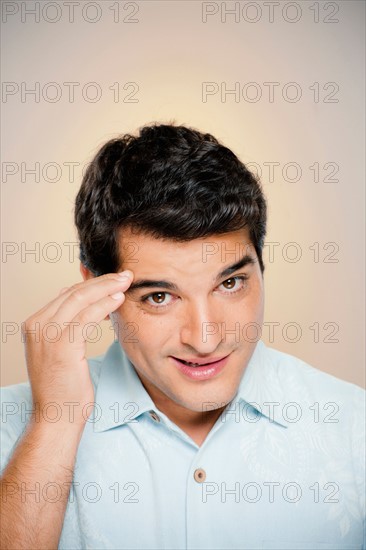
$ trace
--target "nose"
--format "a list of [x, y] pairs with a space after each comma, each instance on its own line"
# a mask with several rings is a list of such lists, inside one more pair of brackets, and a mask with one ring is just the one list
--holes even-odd
[[222, 341], [222, 320], [220, 316], [220, 311], [213, 304], [196, 302], [187, 304], [181, 324], [180, 333], [181, 343], [192, 348], [198, 354], [208, 354], [213, 353]]

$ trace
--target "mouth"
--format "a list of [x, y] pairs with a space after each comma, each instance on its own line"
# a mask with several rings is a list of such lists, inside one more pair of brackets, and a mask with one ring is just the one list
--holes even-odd
[[213, 365], [213, 364], [223, 360], [223, 359], [228, 356], [224, 356], [220, 358], [212, 358], [212, 359], [208, 361], [204, 360], [193, 360], [195, 359], [189, 360], [184, 360], [176, 357], [172, 357], [175, 359], [189, 366], [196, 367], [200, 367], [209, 365]]
[[217, 357], [211, 358], [209, 360], [190, 358], [190, 360], [185, 360], [172, 356], [170, 356], [178, 370], [181, 372], [187, 377], [196, 380], [205, 380], [213, 377], [217, 375], [222, 371], [228, 360], [230, 354], [221, 358]]

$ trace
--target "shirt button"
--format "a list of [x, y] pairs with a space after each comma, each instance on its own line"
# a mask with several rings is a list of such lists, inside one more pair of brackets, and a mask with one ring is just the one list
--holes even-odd
[[206, 477], [206, 473], [203, 469], [199, 468], [201, 469], [196, 469], [194, 473], [194, 478], [196, 482], [201, 483], [205, 481]]
[[156, 421], [156, 422], [160, 422], [160, 417], [154, 412], [156, 411], [150, 411], [149, 413], [152, 419]]

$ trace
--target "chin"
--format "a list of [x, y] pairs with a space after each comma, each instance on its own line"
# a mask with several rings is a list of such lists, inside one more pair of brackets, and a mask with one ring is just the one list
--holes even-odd
[[203, 413], [208, 412], [222, 408], [226, 406], [231, 400], [224, 398], [218, 398], [220, 399], [215, 398], [205, 397], [201, 401], [193, 403], [181, 402], [177, 402], [182, 406], [187, 409], [193, 412], [198, 412]]

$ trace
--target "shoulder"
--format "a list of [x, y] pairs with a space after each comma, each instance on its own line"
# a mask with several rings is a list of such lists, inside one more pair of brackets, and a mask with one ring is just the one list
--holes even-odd
[[282, 401], [279, 416], [280, 421], [286, 418], [289, 430], [297, 441], [301, 440], [305, 445], [309, 453], [313, 453], [316, 468], [327, 472], [346, 486], [350, 487], [355, 484], [357, 494], [361, 496], [361, 505], [364, 506], [365, 485], [366, 427], [366, 392], [363, 388], [324, 372], [297, 357], [263, 345], [260, 349], [263, 372], [261, 377], [275, 389], [271, 395], [275, 397], [280, 396], [278, 401]]
[[366, 393], [364, 389], [352, 383], [342, 380], [319, 369], [309, 364], [295, 356], [264, 345], [262, 347], [265, 370], [271, 371], [272, 376], [275, 376], [287, 397], [297, 399], [303, 400], [307, 398], [314, 400], [319, 400], [323, 401], [336, 399], [343, 403], [353, 403], [353, 408], [356, 404], [361, 406], [365, 401]]
[[365, 451], [366, 405], [366, 392], [363, 388], [322, 371], [294, 356], [263, 345], [261, 348], [263, 373], [267, 383], [276, 388], [274, 395], [280, 395], [281, 406], [286, 408], [285, 413], [292, 416], [301, 418], [300, 424], [304, 430], [321, 432], [323, 440], [331, 441], [347, 447], [361, 466]]

